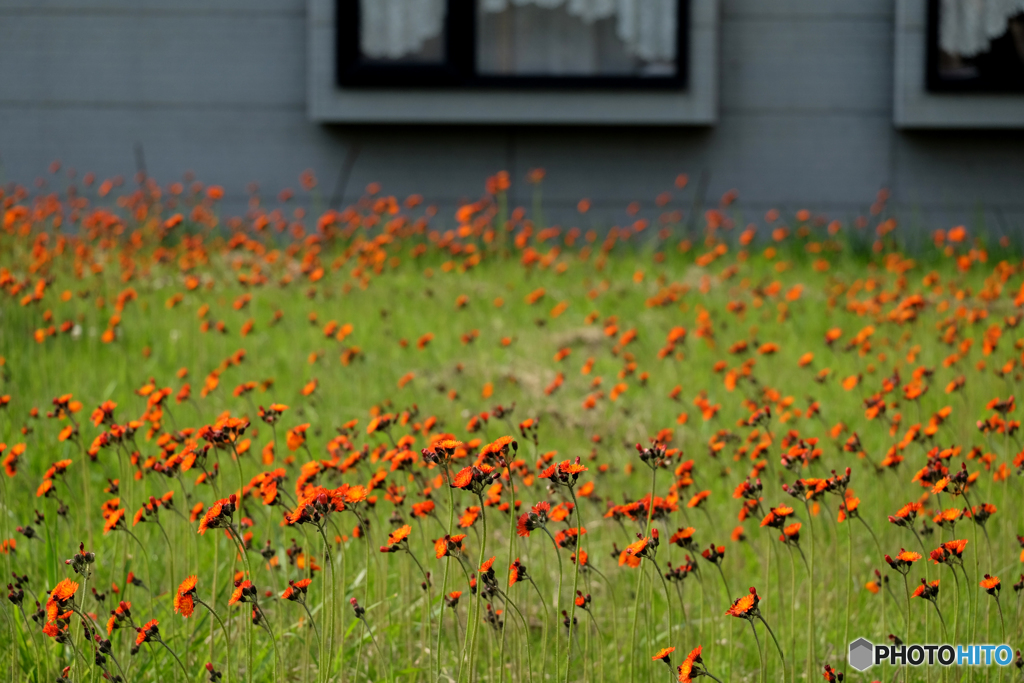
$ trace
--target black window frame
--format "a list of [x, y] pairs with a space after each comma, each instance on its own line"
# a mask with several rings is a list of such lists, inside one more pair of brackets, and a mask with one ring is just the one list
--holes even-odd
[[[362, 88], [462, 88], [475, 89], [498, 88], [546, 89], [664, 90], [686, 90], [689, 85], [689, 56], [690, 0], [677, 0], [676, 73], [671, 76], [601, 76], [481, 75], [476, 73], [476, 0], [447, 0], [447, 14], [445, 24], [444, 61], [438, 64], [387, 63], [363, 58], [360, 49], [360, 0], [336, 0], [336, 84], [341, 87]], [[453, 40], [454, 35], [462, 38]]]
[[938, 93], [1009, 93], [1024, 93], [1024, 80], [1013, 82], [1014, 75], [1002, 70], [990, 71], [986, 77], [970, 80], [943, 78], [939, 68], [940, 51], [939, 42], [940, 20], [940, 0], [928, 0], [927, 7], [926, 38], [926, 63], [925, 86], [927, 91]]

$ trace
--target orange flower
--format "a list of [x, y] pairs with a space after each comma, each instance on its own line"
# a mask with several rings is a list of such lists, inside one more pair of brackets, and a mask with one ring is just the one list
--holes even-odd
[[180, 613], [186, 618], [192, 616], [194, 609], [194, 598], [197, 582], [197, 575], [191, 575], [184, 580], [180, 585], [174, 599], [174, 608], [176, 613]]
[[953, 540], [942, 543], [942, 547], [958, 557], [961, 557], [968, 542], [966, 539], [961, 539], [957, 540]]
[[200, 521], [198, 532], [204, 535], [206, 530], [212, 528], [218, 528], [225, 523], [225, 518], [230, 519], [234, 506], [233, 496], [228, 499], [222, 499], [213, 504], [206, 512]]
[[726, 615], [742, 618], [752, 618], [754, 612], [757, 608], [759, 600], [755, 590], [751, 588], [750, 593], [734, 601], [731, 607], [726, 611]]
[[698, 646], [689, 653], [683, 662], [677, 669], [679, 683], [691, 683], [694, 673], [701, 674], [693, 671], [695, 664], [701, 663], [701, 656], [702, 646]]
[[631, 568], [635, 568], [639, 566], [641, 562], [640, 557], [633, 555], [628, 549], [622, 551], [619, 556], [619, 566], [627, 566]]
[[158, 640], [159, 638], [158, 620], [154, 619], [146, 623], [142, 628], [138, 629], [138, 633], [135, 642], [136, 646], [140, 646], [145, 642], [152, 640]]
[[525, 580], [529, 578], [525, 567], [521, 562], [519, 558], [518, 558], [510, 565], [509, 572], [509, 580], [508, 584], [510, 588], [512, 586], [520, 580]]
[[936, 524], [942, 526], [954, 523], [962, 517], [962, 511], [957, 508], [949, 508], [937, 514], [933, 519]]
[[58, 639], [67, 631], [67, 625], [62, 622], [51, 621], [44, 625], [42, 630], [45, 635], [51, 638]]
[[456, 488], [465, 489], [472, 483], [473, 477], [473, 467], [465, 467], [456, 474], [452, 483], [452, 487]]
[[776, 527], [781, 528], [785, 523], [786, 518], [793, 514], [794, 510], [790, 507], [783, 505], [774, 508], [770, 508], [769, 512], [765, 515], [760, 524], [761, 527]]
[[79, 584], [69, 579], [62, 579], [51, 591], [46, 604], [47, 621], [54, 621], [63, 613], [68, 602], [71, 601], [75, 593], [79, 587]]
[[229, 600], [229, 606], [240, 602], [246, 602], [250, 593], [255, 594], [255, 589], [250, 580], [244, 580], [237, 584]]
[[687, 503], [687, 508], [696, 508], [700, 505], [710, 496], [711, 492], [708, 490], [703, 490], [694, 495]]
[[406, 539], [411, 533], [411, 525], [405, 525], [390, 533], [388, 540], [389, 545], [396, 545]]
[[65, 602], [70, 599], [74, 595], [78, 588], [79, 584], [68, 579], [63, 579], [50, 593], [50, 598], [61, 602]]
[[989, 595], [996, 596], [1000, 589], [1000, 578], [986, 574], [985, 574], [983, 580], [978, 584], [984, 588]]
[[462, 551], [462, 542], [466, 536], [464, 533], [459, 535], [449, 536], [447, 535], [436, 540], [434, 545], [436, 558], [440, 559], [449, 555], [453, 551]]
[[660, 660], [665, 662], [671, 666], [670, 662], [670, 658], [671, 654], [675, 651], [676, 647], [669, 647], [665, 648], [662, 648], [657, 654], [652, 657], [652, 661], [656, 661]]
[[117, 510], [116, 510], [107, 517], [104, 526], [104, 534], [108, 533], [121, 525], [126, 511], [122, 508]]
[[412, 513], [413, 517], [420, 518], [432, 513], [435, 508], [435, 502], [428, 500], [423, 502], [412, 504]]
[[295, 427], [295, 428], [288, 430], [286, 434], [286, 443], [290, 451], [296, 451], [305, 444], [306, 438], [305, 434], [310, 425], [309, 423], [305, 423]]
[[649, 542], [649, 538], [645, 537], [632, 543], [626, 548], [625, 552], [634, 557], [640, 557], [644, 556], [646, 550]]

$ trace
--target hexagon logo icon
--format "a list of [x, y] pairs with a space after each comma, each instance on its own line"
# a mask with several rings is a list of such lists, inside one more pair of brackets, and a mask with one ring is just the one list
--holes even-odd
[[874, 663], [873, 650], [874, 648], [872, 644], [864, 638], [859, 638], [849, 644], [849, 665], [859, 671], [863, 671], [871, 667]]

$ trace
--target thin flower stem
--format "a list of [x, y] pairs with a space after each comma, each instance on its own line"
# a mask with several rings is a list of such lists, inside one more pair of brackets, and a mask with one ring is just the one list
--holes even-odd
[[878, 551], [879, 555], [885, 555], [877, 538], [877, 537], [871, 528], [863, 518], [858, 514], [856, 517], [868, 531], [874, 541], [875, 544]]
[[533, 586], [541, 602], [543, 608], [545, 612], [545, 622], [550, 621], [550, 613], [546, 605], [542, 594], [531, 576], [528, 575], [528, 579]]
[[1000, 619], [1001, 635], [1001, 643], [1006, 643], [1005, 626], [1001, 604], [997, 596], [995, 596], [995, 600], [999, 614]]
[[[41, 651], [37, 638], [36, 629], [31, 628], [23, 603], [20, 607], [26, 629], [31, 634], [33, 646], [39, 651]], [[47, 667], [43, 658], [37, 658], [34, 666], [37, 677], [40, 663], [40, 660], [43, 660], [44, 677], [47, 672]], [[13, 637], [11, 642], [14, 642]]]
[[[791, 651], [795, 653], [796, 643], [795, 603], [796, 601], [796, 579], [795, 560], [791, 546], [789, 550], [791, 575], [790, 596], [790, 643]], [[795, 666], [791, 668], [791, 679], [795, 682]]]
[[954, 618], [953, 646], [956, 648], [958, 636], [958, 626], [959, 606], [961, 599], [961, 594], [959, 580], [954, 567], [951, 567], [955, 582], [956, 594]]
[[853, 581], [853, 556], [852, 552], [853, 540], [852, 524], [846, 522], [848, 539], [847, 548], [847, 569], [846, 592], [846, 603], [844, 633], [843, 639], [841, 642], [845, 648], [849, 642], [849, 627], [852, 616], [851, 597], [851, 585]]
[[271, 638], [274, 650], [275, 657], [274, 664], [274, 681], [280, 680], [279, 672], [280, 658], [278, 647], [275, 636], [267, 618], [261, 607], [256, 602], [256, 608], [262, 618], [261, 620], [263, 625], [266, 629]]
[[[561, 600], [563, 577], [563, 570], [559, 548], [554, 538], [546, 526], [541, 526], [541, 528], [550, 539], [555, 552], [558, 563], [558, 570], [559, 570], [555, 604], [555, 621], [554, 626], [557, 631], [558, 627], [557, 620], [560, 613]], [[554, 654], [553, 659], [557, 660], [558, 652], [557, 639], [557, 632], [556, 636], [552, 639], [552, 644], [554, 648]], [[545, 612], [548, 613], [545, 600]], [[545, 624], [545, 630], [549, 625]], [[545, 643], [547, 641], [545, 636]]]
[[[507, 594], [499, 590], [499, 592], [509, 606], [513, 608], [521, 621], [524, 631], [524, 638], [529, 645], [529, 629], [528, 624], [523, 615], [515, 603]], [[531, 648], [527, 646], [527, 656], [529, 680], [533, 682], [532, 661]], [[505, 659], [501, 658], [500, 661], [503, 663]]]
[[318, 645], [318, 649], [322, 649], [322, 641], [320, 635], [319, 630], [313, 617], [307, 605], [304, 600], [300, 603], [303, 607], [306, 612], [311, 624], [313, 625], [314, 630], [317, 640]]
[[[638, 572], [637, 585], [634, 603], [630, 643], [630, 657], [635, 658], [637, 653], [636, 642], [637, 625], [639, 614], [639, 605], [642, 582], [645, 574], [640, 566], [641, 571]], [[657, 471], [656, 467], [651, 467], [652, 472], [650, 494], [648, 505], [647, 516], [645, 528], [645, 536], [649, 535], [653, 509], [654, 495], [656, 484], [656, 477]], [[702, 620], [702, 630], [703, 628], [703, 618]]]
[[162, 639], [155, 640], [160, 644], [172, 655], [184, 674], [187, 681], [189, 678], [188, 671], [186, 670], [179, 657], [169, 647]]
[[671, 595], [666, 581], [664, 575], [655, 559], [652, 556], [651, 561], [653, 563], [658, 575], [661, 580], [665, 594], [668, 607], [669, 633], [669, 642], [675, 642], [673, 634], [673, 617], [671, 599]]
[[[977, 627], [978, 609], [977, 600], [978, 602], [977, 589], [974, 587], [974, 603], [970, 626], [970, 643], [978, 642], [975, 640]], [[980, 547], [977, 540], [977, 531], [978, 523], [972, 524], [975, 564], [975, 572], [976, 578], [980, 573], [980, 562], [979, 558], [980, 552]], [[969, 508], [972, 512], [972, 520], [974, 519], [973, 514], [974, 507], [972, 506], [965, 489], [960, 489]], [[971, 585], [969, 579], [966, 584], [969, 588]], [[964, 569], [962, 565], [960, 569]], [[964, 571], [966, 578], [966, 571]]]
[[[513, 476], [510, 468], [506, 462], [506, 472], [508, 476], [509, 500], [509, 522], [508, 561], [511, 566], [514, 554], [514, 544], [516, 536], [515, 523], [516, 525], [515, 494]], [[505, 646], [506, 642], [505, 637], [505, 630], [508, 622], [507, 618], [502, 625], [499, 660], [503, 665], [504, 661]], [[529, 633], [524, 623], [524, 633], [528, 639]], [[510, 682], [512, 677], [510, 670], [509, 675]]]
[[948, 635], [946, 626], [941, 612], [937, 604], [937, 601], [933, 600], [932, 599], [932, 603], [940, 619], [943, 631], [943, 636], [944, 640], [948, 640]]
[[70, 637], [67, 641], [71, 646], [76, 655], [85, 663], [85, 667], [88, 668], [88, 660], [84, 656], [78, 649], [74, 642]]
[[[575, 618], [576, 603], [575, 598], [578, 587], [579, 569], [579, 563], [578, 558], [574, 565], [574, 572], [572, 596], [572, 601], [570, 610], [568, 642], [566, 658], [566, 668], [564, 682], [568, 683], [569, 673], [571, 666], [572, 642], [572, 635]], [[570, 485], [569, 490], [573, 500], [576, 522], [577, 531], [576, 535], [577, 555], [579, 551], [582, 537], [582, 527], [578, 503], [574, 492], [574, 488]], [[649, 506], [649, 518], [650, 516], [650, 510], [653, 506], [653, 492], [651, 502]]]
[[115, 664], [118, 670], [123, 681], [127, 682], [127, 677], [122, 667], [117, 659], [114, 655], [112, 651], [108, 653], [108, 654], [111, 659]]
[[762, 682], [766, 674], [766, 670], [763, 653], [753, 620], [754, 619], [748, 619], [756, 642], [758, 651], [760, 664], [759, 678]]
[[[89, 576], [87, 572], [86, 574], [84, 574], [82, 589], [83, 601], [85, 596], [87, 593], [87, 589]], [[74, 607], [71, 608], [79, 615], [83, 624], [88, 621], [84, 615]], [[82, 627], [85, 632], [86, 641], [88, 642], [88, 628], [84, 626]], [[72, 637], [72, 639], [77, 638], [78, 633], [78, 629], [76, 629], [75, 633]]]
[[388, 680], [391, 680], [390, 666], [387, 659], [376, 640], [371, 629], [369, 627], [365, 618], [362, 618], [364, 629], [369, 635], [371, 640], [381, 659], [383, 669], [388, 672], [387, 675]]
[[[476, 639], [479, 627], [482, 597], [478, 597], [477, 601], [476, 617], [474, 621], [472, 632], [472, 636], [469, 643], [469, 681], [475, 680], [474, 675]], [[482, 529], [479, 554], [477, 566], [479, 567], [483, 565], [486, 550], [487, 534], [487, 518], [483, 498], [480, 494], [478, 497], [480, 504], [480, 517], [482, 524]]]
[[815, 603], [814, 598], [815, 572], [815, 543], [814, 524], [810, 514], [810, 506], [805, 498], [805, 508], [808, 519], [808, 527], [810, 531], [810, 562], [808, 570], [810, 579], [808, 583], [809, 603], [806, 609], [807, 613], [807, 636], [809, 641], [808, 645], [807, 666], [807, 680], [811, 680], [816, 647], [815, 635], [813, 631], [813, 623]]
[[[241, 460], [236, 447], [234, 441], [230, 439], [229, 443], [230, 443], [239, 478], [239, 486], [238, 490], [239, 494], [239, 500], [241, 503], [242, 497], [242, 493], [245, 486], [245, 481], [241, 466]], [[309, 457], [312, 461], [312, 456]]]
[[411, 558], [419, 569], [424, 578], [424, 582], [425, 581], [429, 583], [429, 578], [426, 572], [421, 563], [420, 563], [412, 552], [410, 548], [406, 544], [406, 552]]
[[230, 636], [225, 626], [218, 613], [209, 605], [199, 598], [195, 597], [195, 602], [204, 607], [214, 618], [219, 625], [222, 632], [225, 638], [225, 648], [227, 661], [226, 672], [226, 683], [230, 683], [231, 677], [231, 655]]
[[[907, 631], [906, 639], [904, 642], [909, 644], [911, 642], [910, 637], [911, 628], [910, 615], [910, 594], [907, 579], [907, 574], [903, 574], [905, 588], [907, 611], [907, 621], [906, 625]], [[904, 664], [904, 682], [908, 681], [909, 671], [909, 665]]]
[[783, 667], [783, 674], [785, 671], [786, 664], [784, 655], [782, 650], [774, 633], [763, 617], [758, 613], [758, 618], [765, 626], [771, 636], [773, 641], [777, 647]]
[[[441, 674], [441, 643], [445, 610], [444, 607], [444, 598], [447, 594], [447, 590], [449, 570], [451, 559], [450, 554], [445, 557], [445, 565], [442, 582], [442, 588], [441, 592], [442, 600], [437, 637], [436, 652], [436, 671], [435, 678], [440, 678]], [[449, 517], [447, 530], [447, 534], [451, 534], [454, 521], [454, 498], [451, 485], [450, 473], [447, 460], [444, 461], [445, 481], [449, 499]]]
[[719, 573], [726, 591], [727, 595], [727, 600], [732, 594], [728, 582], [726, 578], [719, 562], [714, 562], [715, 565]]
[[327, 621], [327, 641], [321, 640], [320, 667], [319, 673], [323, 674], [323, 682], [327, 683], [331, 674], [331, 663], [333, 654], [335, 617], [336, 607], [335, 603], [337, 590], [336, 568], [328, 540], [321, 524], [316, 524], [317, 529], [321, 536], [324, 546], [324, 552], [327, 564], [330, 568], [332, 585], [331, 590], [325, 590], [324, 606], [327, 612], [325, 617]]

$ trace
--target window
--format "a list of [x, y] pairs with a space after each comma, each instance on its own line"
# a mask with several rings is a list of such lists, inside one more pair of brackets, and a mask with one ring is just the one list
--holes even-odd
[[928, 91], [936, 92], [1024, 92], [1024, 0], [929, 0], [928, 13], [928, 36], [926, 78]]
[[336, 0], [337, 50], [337, 82], [339, 86], [402, 87], [527, 87], [654, 88], [683, 89], [687, 84], [687, 48], [688, 0]]

